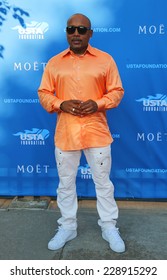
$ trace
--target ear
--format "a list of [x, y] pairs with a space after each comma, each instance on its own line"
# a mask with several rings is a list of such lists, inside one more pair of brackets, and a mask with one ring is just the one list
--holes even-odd
[[92, 29], [88, 32], [90, 32], [90, 39], [93, 35], [93, 30]]

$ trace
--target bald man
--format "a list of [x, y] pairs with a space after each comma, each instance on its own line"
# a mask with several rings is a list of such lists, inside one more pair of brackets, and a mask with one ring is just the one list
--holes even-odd
[[48, 249], [53, 250], [57, 250], [63, 247], [67, 241], [74, 239], [77, 235], [77, 217], [78, 203], [76, 189], [76, 176], [82, 152], [84, 154], [91, 170], [93, 180], [95, 185], [97, 200], [97, 209], [99, 216], [98, 224], [101, 228], [102, 236], [109, 244], [111, 249], [117, 253], [121, 253], [125, 251], [125, 245], [116, 226], [116, 222], [118, 218], [118, 208], [114, 196], [114, 186], [110, 179], [111, 163], [111, 144], [113, 141], [108, 125], [106, 117], [106, 110], [117, 107], [121, 101], [124, 93], [119, 73], [115, 62], [111, 55], [91, 46], [89, 42], [93, 34], [91, 27], [91, 22], [89, 18], [82, 14], [74, 14], [67, 20], [66, 34], [69, 48], [51, 58], [48, 63], [43, 74], [38, 93], [41, 104], [48, 113], [57, 113], [57, 121], [54, 139], [55, 145], [55, 155], [59, 179], [59, 185], [57, 191], [57, 204], [60, 210], [61, 216], [58, 220], [58, 229], [55, 235], [48, 244]]

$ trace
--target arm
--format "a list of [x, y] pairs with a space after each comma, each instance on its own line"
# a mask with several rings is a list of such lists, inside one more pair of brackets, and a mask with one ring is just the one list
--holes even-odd
[[91, 100], [91, 99], [81, 103], [80, 107], [82, 116], [91, 114], [96, 112], [97, 111], [101, 111], [117, 107], [121, 101], [124, 93], [124, 91], [122, 87], [122, 83], [119, 74], [117, 67], [114, 60], [111, 57], [110, 63], [109, 61], [108, 67], [106, 73], [106, 94], [104, 94], [102, 98], [95, 101]]
[[64, 112], [69, 113], [73, 115], [80, 115], [79, 104], [80, 106], [81, 102], [80, 100], [68, 100], [64, 101], [64, 100], [58, 98], [55, 94], [55, 88], [56, 88], [54, 76], [52, 73], [52, 66], [50, 66], [49, 63], [46, 67], [42, 77], [42, 80], [40, 86], [38, 90], [38, 94], [40, 102], [43, 107], [47, 112], [51, 113], [63, 111]]
[[118, 106], [122, 99], [124, 94], [124, 90], [122, 86], [122, 84], [118, 70], [118, 69], [114, 60], [111, 57], [111, 59], [108, 66], [106, 76], [106, 94], [100, 99], [96, 101], [96, 102], [98, 106], [98, 111], [110, 109], [114, 108]]
[[46, 111], [50, 113], [57, 112], [60, 110], [60, 104], [64, 101], [60, 99], [58, 99], [55, 95], [55, 80], [51, 70], [51, 66], [50, 63], [48, 63], [43, 74], [40, 86], [38, 90], [38, 94], [40, 102], [43, 107]]

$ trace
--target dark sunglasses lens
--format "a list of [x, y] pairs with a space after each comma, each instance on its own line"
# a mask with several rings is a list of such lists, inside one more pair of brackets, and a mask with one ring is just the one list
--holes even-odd
[[83, 26], [81, 26], [77, 28], [79, 34], [83, 35], [86, 34], [87, 30], [87, 28]]
[[67, 33], [69, 34], [73, 34], [75, 31], [75, 27], [74, 26], [70, 26], [66, 28]]
[[73, 34], [77, 28], [78, 33], [82, 35], [86, 34], [86, 33], [88, 29], [87, 27], [81, 26], [76, 27], [74, 26], [69, 26], [65, 28], [67, 29], [66, 30], [68, 34]]

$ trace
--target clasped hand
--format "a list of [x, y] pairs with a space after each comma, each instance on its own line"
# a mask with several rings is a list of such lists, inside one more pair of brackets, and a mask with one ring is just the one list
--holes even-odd
[[64, 101], [61, 105], [61, 110], [67, 113], [71, 113], [70, 114], [82, 117], [86, 115], [88, 115], [94, 113], [98, 110], [98, 106], [96, 102], [90, 99], [84, 102], [83, 102], [79, 100], [70, 100]]

